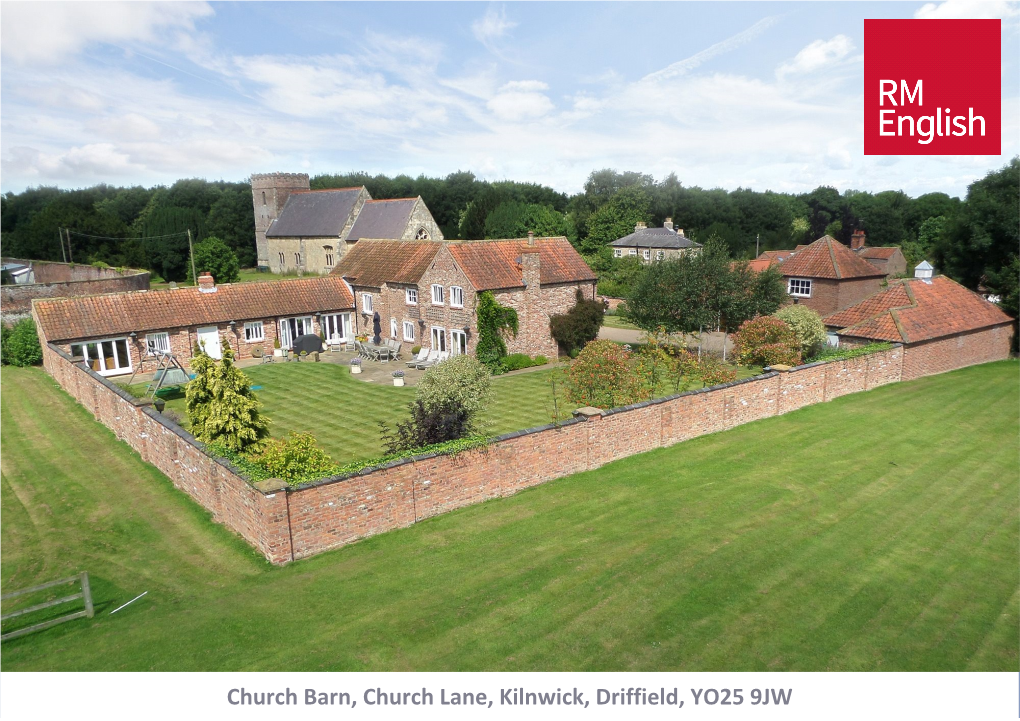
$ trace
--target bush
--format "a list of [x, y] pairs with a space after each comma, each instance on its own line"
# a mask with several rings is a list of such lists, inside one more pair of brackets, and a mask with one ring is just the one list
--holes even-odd
[[631, 352], [610, 340], [594, 340], [583, 348], [567, 372], [567, 395], [572, 402], [605, 409], [633, 403], [643, 396], [641, 381], [629, 366]]
[[421, 346], [420, 345], [415, 345], [411, 350], [411, 354], [416, 357], [421, 350]]
[[696, 373], [703, 382], [706, 387], [732, 382], [737, 379], [737, 374], [735, 370], [725, 367], [719, 360], [712, 356], [705, 354], [700, 361], [698, 361]]
[[0, 362], [4, 365], [8, 365], [8, 343], [12, 333], [12, 329], [5, 325], [0, 324]]
[[41, 364], [42, 360], [42, 352], [34, 321], [30, 318], [26, 318], [17, 323], [2, 342], [2, 348], [0, 352], [4, 364], [22, 367]]
[[392, 454], [421, 448], [431, 445], [456, 440], [470, 435], [472, 423], [472, 416], [462, 404], [455, 400], [449, 399], [442, 403], [427, 406], [421, 399], [416, 399], [409, 406], [410, 416], [408, 420], [398, 422], [392, 432], [386, 424], [379, 422], [382, 429], [382, 440], [388, 454]]
[[780, 309], [773, 315], [788, 325], [793, 331], [800, 345], [801, 355], [804, 358], [812, 357], [821, 350], [826, 341], [826, 331], [825, 326], [819, 314], [814, 310], [802, 304], [793, 304]]
[[260, 452], [249, 454], [250, 460], [264, 469], [270, 477], [283, 479], [289, 483], [326, 474], [335, 469], [336, 465], [326, 453], [316, 445], [316, 439], [311, 434], [291, 432], [286, 440], [272, 439], [263, 441]]
[[186, 390], [186, 405], [192, 434], [200, 441], [219, 444], [232, 451], [243, 452], [257, 448], [262, 440], [268, 436], [268, 419], [260, 416], [261, 403], [251, 389], [250, 379], [233, 364], [233, 352], [227, 345], [224, 349], [222, 359], [217, 362], [201, 351], [192, 358], [191, 367], [196, 377], [188, 383]]
[[[235, 253], [225, 242], [214, 236], [210, 236], [194, 245], [194, 256], [195, 270], [199, 273], [210, 272], [216, 283], [235, 283], [240, 281], [239, 262]], [[194, 278], [190, 278], [193, 282], [197, 282]]]
[[419, 380], [416, 390], [416, 400], [422, 402], [427, 409], [446, 407], [452, 400], [465, 409], [469, 415], [473, 416], [488, 402], [491, 392], [491, 378], [487, 370], [475, 357], [467, 355], [459, 355], [432, 366]]
[[533, 359], [526, 354], [520, 353], [514, 353], [501, 360], [501, 366], [503, 371], [507, 372], [547, 364], [548, 360], [545, 356], [539, 355]]
[[795, 366], [801, 362], [800, 344], [792, 329], [783, 321], [773, 316], [759, 316], [742, 324], [734, 336], [736, 355], [739, 363], [750, 366], [755, 365], [767, 366], [781, 364]]
[[555, 315], [550, 318], [550, 333], [568, 355], [571, 350], [580, 348], [597, 337], [603, 322], [604, 310], [603, 304], [597, 300], [585, 299], [579, 288], [576, 293], [576, 303], [566, 314]]

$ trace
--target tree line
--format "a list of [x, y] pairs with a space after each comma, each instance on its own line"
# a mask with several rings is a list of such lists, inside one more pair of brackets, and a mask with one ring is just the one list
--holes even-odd
[[[1019, 244], [1017, 208], [1020, 195], [1020, 159], [1016, 159], [972, 184], [964, 200], [937, 191], [914, 198], [899, 190], [871, 192], [820, 187], [806, 194], [714, 189], [683, 184], [674, 173], [658, 181], [649, 174], [604, 169], [591, 172], [581, 192], [569, 196], [537, 183], [480, 181], [472, 172], [459, 171], [442, 178], [376, 175], [359, 172], [313, 176], [312, 189], [365, 185], [376, 199], [422, 196], [447, 239], [523, 237], [530, 229], [538, 235], [567, 235], [608, 286], [630, 287], [641, 270], [612, 257], [607, 244], [632, 231], [639, 221], [655, 228], [669, 218], [692, 239], [703, 243], [712, 236], [723, 242], [732, 258], [753, 258], [758, 250], [790, 248], [828, 234], [847, 244], [854, 230], [865, 230], [870, 246], [901, 246], [911, 265], [927, 258], [941, 271], [974, 289], [980, 284], [1008, 295]], [[71, 228], [74, 261], [149, 268], [170, 281], [187, 278], [187, 239], [158, 237], [191, 229], [196, 243], [211, 235], [222, 239], [245, 268], [256, 264], [253, 209], [249, 183], [184, 179], [169, 186], [124, 188], [104, 185], [74, 190], [40, 187], [3, 195], [0, 225], [5, 255], [51, 260], [63, 259], [57, 228]]]

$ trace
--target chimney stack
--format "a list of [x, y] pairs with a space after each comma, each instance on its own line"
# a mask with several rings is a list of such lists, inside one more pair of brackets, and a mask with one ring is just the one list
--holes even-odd
[[666, 218], [664, 222], [663, 227], [667, 229], [672, 230], [674, 229], [673, 226], [672, 218], [670, 218], [672, 217]]
[[528, 246], [535, 246], [535, 235], [533, 231], [528, 231], [527, 236], [527, 240]]
[[681, 228], [677, 228], [676, 231], [676, 233], [680, 236], [684, 236], [684, 230]]
[[646, 229], [647, 225], [645, 222], [637, 222], [635, 226], [635, 232], [637, 232], [643, 229]]
[[217, 291], [213, 276], [208, 272], [202, 272], [198, 278], [198, 285], [200, 292], [207, 293], [213, 293]]
[[851, 249], [855, 251], [862, 249], [865, 245], [866, 240], [865, 231], [857, 229], [851, 236]]

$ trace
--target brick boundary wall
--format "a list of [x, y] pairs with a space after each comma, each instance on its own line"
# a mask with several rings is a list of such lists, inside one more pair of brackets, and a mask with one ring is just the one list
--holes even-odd
[[[154, 410], [149, 400], [137, 400], [51, 343], [44, 346], [44, 367], [64, 389], [113, 432], [172, 480], [173, 484], [210, 511], [216, 521], [238, 533], [275, 565], [301, 559], [465, 506], [514, 494], [523, 489], [646, 451], [905, 379], [904, 366], [922, 367], [930, 346], [907, 348], [897, 344], [888, 350], [848, 360], [812, 363], [789, 369], [775, 370], [751, 378], [604, 411], [584, 408], [562, 423], [505, 434], [486, 446], [452, 455], [427, 454], [366, 469], [351, 477], [328, 478], [288, 489], [282, 482], [266, 481], [253, 486], [227, 462], [207, 454], [202, 443]], [[981, 362], [1008, 357], [1008, 344], [1000, 357], [981, 352]]]
[[32, 300], [36, 298], [57, 298], [130, 291], [146, 290], [150, 289], [150, 273], [144, 270], [132, 269], [99, 268], [89, 265], [18, 259], [3, 257], [4, 262], [14, 262], [33, 266], [37, 276], [43, 278], [36, 283], [4, 285], [0, 287], [0, 314], [3, 322], [10, 324], [31, 316]]

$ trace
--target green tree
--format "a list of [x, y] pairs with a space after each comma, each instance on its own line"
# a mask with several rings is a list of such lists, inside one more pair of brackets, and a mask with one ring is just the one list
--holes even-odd
[[42, 351], [35, 324], [31, 318], [25, 318], [17, 323], [9, 333], [2, 341], [3, 346], [0, 350], [3, 364], [23, 367], [41, 364], [42, 360]]
[[1020, 244], [1020, 158], [1014, 157], [1007, 165], [970, 184], [964, 206], [943, 235], [935, 250], [937, 268], [969, 288], [975, 289], [985, 275], [989, 277], [1008, 265]]
[[639, 400], [646, 394], [641, 379], [630, 366], [631, 353], [613, 341], [602, 339], [588, 343], [573, 362], [567, 372], [567, 395], [570, 400], [581, 405], [607, 409], [629, 404]]
[[261, 403], [251, 389], [251, 380], [233, 364], [233, 351], [226, 345], [222, 358], [218, 363], [207, 356], [203, 351], [193, 357], [191, 366], [197, 377], [188, 384], [186, 391], [186, 403], [192, 432], [199, 441], [220, 444], [233, 452], [248, 452], [259, 448], [261, 441], [268, 436], [268, 419], [260, 415]]
[[604, 311], [602, 303], [595, 300], [585, 298], [580, 290], [576, 290], [576, 304], [565, 314], [553, 315], [550, 319], [550, 329], [553, 337], [565, 352], [570, 353], [576, 349], [580, 350], [583, 346], [597, 337], [604, 319]]
[[906, 260], [907, 275], [912, 275], [912, 269], [923, 260], [934, 260], [935, 249], [939, 244], [948, 224], [945, 215], [927, 218], [920, 226], [917, 232], [916, 240], [908, 240], [903, 243], [901, 248]]
[[242, 184], [231, 184], [224, 188], [219, 197], [211, 206], [206, 223], [206, 231], [209, 235], [221, 238], [237, 257], [241, 267], [255, 267], [256, 261], [255, 229], [250, 185]]
[[618, 239], [634, 232], [637, 223], [648, 221], [650, 214], [650, 202], [645, 190], [635, 187], [628, 187], [618, 192], [604, 205], [592, 214], [588, 220], [588, 235], [579, 242], [582, 252], [592, 253]]
[[550, 206], [514, 201], [507, 201], [499, 205], [489, 213], [485, 221], [484, 238], [520, 238], [526, 236], [529, 231], [534, 232], [537, 237], [564, 236], [576, 242], [576, 233], [569, 219]]
[[[194, 259], [195, 269], [197, 273], [210, 272], [217, 283], [232, 283], [239, 282], [240, 278], [238, 258], [230, 248], [220, 238], [210, 236], [194, 246]], [[188, 276], [194, 283], [196, 278], [191, 277], [190, 267]]]

